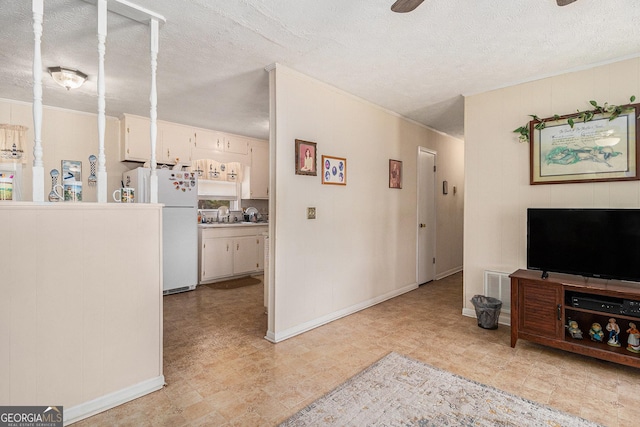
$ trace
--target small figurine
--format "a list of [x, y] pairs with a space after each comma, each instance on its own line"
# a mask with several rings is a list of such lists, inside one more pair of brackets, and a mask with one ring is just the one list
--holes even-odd
[[607, 331], [609, 331], [609, 338], [607, 344], [616, 347], [620, 347], [619, 338], [620, 329], [617, 323], [615, 318], [610, 318], [608, 323], [606, 327]]
[[597, 323], [593, 323], [589, 332], [590, 336], [591, 336], [591, 340], [599, 342], [602, 342], [604, 337], [604, 333], [600, 324], [596, 322]]
[[570, 320], [567, 326], [568, 331], [573, 339], [583, 339], [583, 335], [581, 330], [580, 330], [577, 322], [573, 320]]
[[628, 339], [627, 350], [636, 353], [640, 353], [640, 331], [636, 328], [636, 324], [630, 321], [629, 327], [626, 331], [629, 335]]

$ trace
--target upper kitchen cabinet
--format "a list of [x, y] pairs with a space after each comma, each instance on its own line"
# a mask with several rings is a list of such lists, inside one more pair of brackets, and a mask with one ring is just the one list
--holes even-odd
[[[121, 117], [120, 130], [121, 130], [120, 151], [120, 157], [121, 161], [132, 161], [145, 162], [150, 160], [150, 118], [137, 116], [126, 114]], [[156, 158], [160, 152], [158, 143], [156, 149]]]
[[219, 151], [221, 152], [225, 150], [225, 134], [220, 132], [212, 131], [204, 129], [196, 129], [194, 132], [194, 147], [200, 150], [208, 150]]
[[[156, 160], [160, 164], [190, 163], [191, 149], [193, 138], [192, 128], [185, 126], [168, 122], [157, 121]], [[121, 161], [129, 161], [146, 162], [150, 161], [150, 118], [125, 114], [121, 119]]]
[[249, 177], [244, 180], [248, 189], [243, 183], [243, 199], [269, 199], [269, 146], [267, 141], [259, 140], [250, 140], [250, 172]]
[[227, 134], [225, 137], [225, 151], [227, 152], [239, 154], [243, 155], [247, 155], [249, 150], [249, 141], [244, 137], [236, 135]]
[[249, 142], [247, 138], [237, 135], [229, 134], [221, 132], [197, 128], [194, 131], [194, 147], [198, 153], [209, 153], [215, 156], [221, 153], [237, 154], [247, 156], [249, 149]]
[[158, 121], [158, 132], [161, 142], [161, 150], [157, 158], [157, 163], [171, 164], [182, 163], [186, 164], [191, 162], [191, 148], [193, 144], [194, 135], [191, 127], [162, 121]]

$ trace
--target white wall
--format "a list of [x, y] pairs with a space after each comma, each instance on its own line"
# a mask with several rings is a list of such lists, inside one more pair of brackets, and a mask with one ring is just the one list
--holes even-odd
[[[440, 168], [436, 186], [440, 190], [442, 178], [458, 188], [458, 195], [438, 196], [438, 229], [437, 242], [438, 272], [459, 270], [461, 266], [463, 178], [462, 142], [424, 127], [285, 67], [277, 66], [271, 73], [272, 116], [271, 121], [271, 188], [275, 188], [270, 205], [273, 308], [270, 313], [268, 338], [278, 341], [416, 287], [416, 193], [417, 181], [416, 162], [419, 145], [438, 152], [437, 162]], [[347, 158], [347, 186], [322, 185], [320, 173], [316, 177], [295, 175], [294, 162], [295, 139], [317, 142], [318, 168], [323, 154]], [[403, 190], [388, 189], [388, 159], [403, 160]], [[317, 220], [306, 220], [306, 207], [317, 207]]]
[[[49, 174], [52, 169], [56, 169], [61, 173], [61, 160], [68, 160], [82, 161], [83, 199], [88, 202], [97, 202], [97, 187], [87, 187], [87, 179], [90, 173], [90, 165], [88, 159], [91, 154], [98, 155], [97, 115], [45, 106], [43, 110], [42, 140], [45, 177], [45, 201], [51, 189], [51, 179]], [[28, 126], [26, 141], [28, 145], [24, 150], [27, 158], [24, 167], [23, 200], [32, 201], [32, 185], [33, 143], [34, 139], [33, 126], [32, 104], [4, 99], [0, 99], [0, 123]], [[107, 116], [105, 136], [105, 150], [108, 179], [108, 201], [112, 201], [111, 193], [121, 186], [121, 173], [139, 165], [119, 162], [119, 138], [120, 120]], [[59, 177], [58, 184], [62, 183]]]
[[65, 423], [75, 421], [161, 388], [164, 383], [162, 367], [162, 212], [161, 205], [144, 204], [42, 203], [0, 201], [0, 222], [3, 226], [2, 239], [3, 251], [0, 296], [0, 405], [64, 405]]
[[534, 207], [640, 207], [640, 181], [622, 182], [539, 185], [529, 186], [529, 145], [518, 143], [514, 129], [528, 122], [530, 113], [542, 118], [571, 113], [590, 108], [589, 100], [595, 100], [600, 103], [627, 104], [632, 95], [640, 96], [640, 59], [632, 59], [467, 97], [465, 101], [465, 171], [466, 191], [464, 229], [464, 299], [467, 314], [474, 315], [470, 300], [473, 295], [483, 293], [483, 270], [492, 270], [510, 273], [519, 268], [526, 268], [526, 208]]

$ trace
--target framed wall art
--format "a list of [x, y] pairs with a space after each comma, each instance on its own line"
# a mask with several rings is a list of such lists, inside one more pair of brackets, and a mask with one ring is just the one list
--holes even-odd
[[[547, 184], [631, 180], [639, 180], [637, 168], [639, 160], [638, 153], [638, 104], [629, 106], [623, 113], [612, 119], [610, 114], [595, 114], [591, 120], [584, 122], [575, 120], [572, 127], [569, 119], [575, 119], [577, 115], [572, 115], [531, 121], [529, 125], [531, 138], [530, 149], [530, 184]], [[541, 120], [546, 123], [543, 129], [534, 128]]]
[[317, 176], [317, 168], [316, 143], [297, 139], [295, 141], [295, 173], [299, 175], [306, 175]]
[[402, 161], [389, 159], [389, 188], [402, 189]]
[[61, 161], [62, 177], [62, 181], [71, 181], [82, 182], [82, 161], [63, 160]]
[[346, 185], [347, 179], [347, 160], [343, 158], [322, 155], [322, 184]]

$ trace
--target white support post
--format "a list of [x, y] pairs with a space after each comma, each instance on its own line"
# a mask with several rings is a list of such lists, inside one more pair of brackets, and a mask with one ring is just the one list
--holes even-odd
[[43, 111], [42, 98], [43, 91], [42, 86], [42, 71], [41, 40], [43, 29], [44, 0], [33, 0], [32, 5], [34, 40], [33, 77], [33, 109], [34, 131], [34, 145], [33, 149], [34, 157], [32, 171], [32, 200], [35, 202], [44, 202], [44, 176], [43, 153], [41, 136]]
[[104, 149], [106, 121], [105, 79], [104, 62], [106, 49], [105, 45], [107, 33], [107, 0], [98, 0], [98, 28], [97, 32], [98, 44], [98, 70], [97, 83], [98, 105], [98, 144], [99, 142], [98, 153], [97, 188], [97, 202], [102, 203], [107, 203], [107, 178], [105, 148]]
[[157, 19], [152, 18], [150, 21], [150, 43], [151, 65], [151, 81], [150, 104], [150, 122], [151, 148], [150, 159], [151, 166], [150, 181], [150, 203], [158, 203], [158, 180], [156, 168], [157, 164], [156, 156], [157, 134], [157, 96], [156, 77], [157, 67], [158, 43], [158, 34], [159, 24]]

